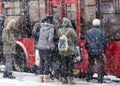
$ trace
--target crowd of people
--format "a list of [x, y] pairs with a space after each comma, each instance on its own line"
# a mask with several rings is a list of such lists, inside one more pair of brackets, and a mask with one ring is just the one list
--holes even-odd
[[[33, 34], [36, 41], [35, 42], [35, 49], [38, 49], [40, 57], [40, 68], [39, 77], [41, 82], [49, 82], [53, 81], [54, 78], [61, 79], [62, 83], [65, 84], [74, 84], [73, 70], [74, 67], [73, 67], [75, 55], [75, 48], [77, 45], [77, 41], [78, 41], [74, 26], [72, 25], [71, 20], [67, 18], [63, 18], [61, 24], [59, 20], [54, 18], [54, 16], [48, 16], [44, 18], [43, 18], [41, 22], [35, 24], [34, 28], [33, 29]], [[88, 82], [91, 80], [94, 73], [93, 66], [94, 68], [94, 58], [96, 58], [98, 66], [98, 83], [103, 83], [104, 75], [104, 64], [103, 52], [106, 45], [107, 41], [106, 35], [104, 30], [100, 27], [101, 23], [99, 19], [94, 19], [93, 22], [93, 28], [88, 31], [87, 32], [85, 40], [85, 47], [88, 52], [88, 62], [89, 60], [88, 67], [88, 71], [86, 75], [86, 81]], [[67, 37], [68, 46], [64, 40]], [[60, 48], [65, 48], [63, 49]], [[53, 78], [52, 76], [53, 74]]]
[[[63, 17], [62, 22], [60, 22], [59, 18], [58, 18], [51, 15], [44, 17], [41, 21], [36, 23], [33, 28], [32, 34], [34, 39], [34, 50], [39, 52], [39, 65], [33, 65], [37, 67], [33, 68], [34, 71], [38, 70], [37, 73], [39, 76], [39, 81], [42, 82], [51, 82], [55, 80], [53, 79], [57, 79], [59, 80], [64, 84], [75, 84], [74, 79], [73, 73], [74, 65], [73, 67], [76, 50], [76, 48], [78, 40], [77, 35], [75, 31], [75, 23], [73, 27], [73, 25], [70, 19], [66, 18], [64, 18]], [[102, 55], [107, 42], [105, 31], [100, 27], [101, 23], [99, 19], [94, 19], [93, 22], [93, 28], [87, 31], [87, 33], [85, 39], [85, 47], [88, 52], [88, 71], [86, 75], [86, 81], [90, 82], [89, 81], [91, 80], [94, 73], [93, 67], [94, 65], [94, 57], [97, 61], [98, 71], [98, 83], [103, 83], [104, 77], [104, 60], [103, 55]], [[3, 77], [6, 78], [15, 78], [15, 77], [12, 73], [12, 63], [14, 56], [16, 53], [15, 48], [16, 46], [14, 34], [16, 30], [15, 24], [16, 25], [14, 18], [9, 20], [6, 20], [4, 24], [4, 28], [2, 31], [3, 52], [3, 53], [5, 57], [6, 65], [5, 73], [4, 71]]]
[[[40, 71], [39, 75], [41, 83], [42, 82], [48, 82], [52, 81], [53, 78], [55, 78], [59, 79], [59, 75], [61, 78], [63, 83], [74, 83], [72, 82], [73, 78], [72, 80], [73, 61], [74, 61], [73, 59], [75, 55], [75, 47], [77, 43], [77, 35], [75, 31], [72, 27], [71, 21], [69, 19], [65, 18], [64, 17], [61, 26], [60, 23], [59, 19], [55, 18], [52, 16], [48, 16], [44, 18], [43, 18], [41, 22], [35, 24], [34, 29], [33, 27], [33, 32], [35, 40], [37, 40], [34, 48], [39, 50], [40, 60]], [[58, 46], [59, 39], [64, 33], [64, 35], [66, 34], [68, 42], [68, 46], [69, 46], [68, 50], [64, 52], [65, 51], [59, 51]], [[37, 34], [37, 33], [39, 29], [39, 34]], [[61, 33], [62, 31], [62, 35]], [[54, 62], [54, 66], [53, 64]], [[62, 66], [61, 64], [62, 62]]]

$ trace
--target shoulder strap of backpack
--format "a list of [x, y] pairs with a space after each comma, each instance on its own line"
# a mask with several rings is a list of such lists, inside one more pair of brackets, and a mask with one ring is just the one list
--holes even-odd
[[[68, 32], [72, 29], [68, 29], [66, 33], [64, 35], [68, 34]], [[61, 32], [61, 28], [60, 31], [61, 35], [63, 35], [62, 30]]]
[[59, 30], [61, 35], [63, 35], [62, 31], [60, 30], [62, 29]]
[[65, 35], [69, 33], [68, 32], [72, 29], [68, 29], [68, 30], [65, 34]]

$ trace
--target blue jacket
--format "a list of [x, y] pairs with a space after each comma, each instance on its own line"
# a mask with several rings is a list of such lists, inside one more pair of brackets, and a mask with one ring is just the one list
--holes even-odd
[[104, 30], [97, 26], [94, 26], [92, 29], [88, 30], [86, 35], [85, 42], [85, 47], [88, 51], [88, 53], [95, 54], [102, 54], [103, 50], [103, 48], [105, 48], [107, 41], [106, 35]]

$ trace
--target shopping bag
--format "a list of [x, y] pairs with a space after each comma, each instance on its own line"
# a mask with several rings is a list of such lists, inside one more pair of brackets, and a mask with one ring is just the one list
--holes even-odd
[[40, 59], [39, 52], [36, 48], [35, 53], [35, 62], [36, 66], [38, 66], [39, 68], [40, 64]]
[[80, 46], [76, 46], [75, 56], [74, 61], [74, 63], [78, 63], [82, 61], [82, 50]]

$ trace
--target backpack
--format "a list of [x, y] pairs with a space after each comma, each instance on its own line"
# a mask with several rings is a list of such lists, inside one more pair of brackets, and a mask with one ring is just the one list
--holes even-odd
[[66, 35], [67, 35], [67, 33], [71, 30], [69, 29], [64, 35], [60, 29], [60, 33], [62, 34], [59, 39], [58, 46], [58, 50], [61, 52], [66, 52], [67, 51], [69, 46], [68, 45], [68, 39]]

